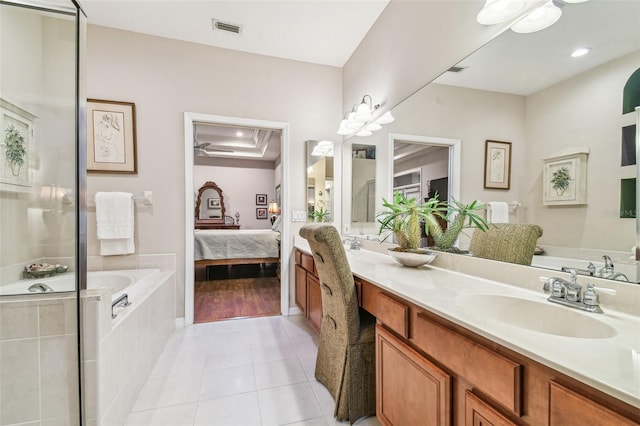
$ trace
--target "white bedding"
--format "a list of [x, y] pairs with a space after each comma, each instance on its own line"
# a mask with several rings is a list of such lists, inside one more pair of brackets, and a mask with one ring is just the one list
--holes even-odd
[[201, 260], [235, 259], [240, 258], [260, 258], [279, 257], [278, 242], [280, 234], [269, 229], [249, 230], [229, 230], [219, 229], [205, 230], [202, 229], [194, 231], [194, 260]]

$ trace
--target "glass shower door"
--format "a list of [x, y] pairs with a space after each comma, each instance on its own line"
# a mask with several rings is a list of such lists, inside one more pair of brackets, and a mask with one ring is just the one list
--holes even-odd
[[79, 95], [78, 60], [81, 10], [71, 1], [41, 1], [4, 2], [0, 4], [0, 401], [0, 425], [29, 424], [81, 424], [80, 393], [78, 298], [83, 266], [80, 260], [78, 193], [82, 181], [78, 166], [79, 133], [78, 128]]

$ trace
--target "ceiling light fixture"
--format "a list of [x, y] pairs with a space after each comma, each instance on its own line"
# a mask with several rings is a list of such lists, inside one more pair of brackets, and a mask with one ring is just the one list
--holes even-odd
[[383, 124], [391, 123], [395, 120], [389, 111], [374, 120], [373, 119], [374, 114], [381, 106], [379, 103], [374, 105], [370, 95], [365, 95], [362, 99], [361, 103], [353, 106], [352, 110], [347, 114], [340, 124], [337, 133], [344, 136], [353, 135], [364, 137], [371, 135], [373, 131], [381, 130]]
[[[561, 8], [568, 4], [585, 2], [589, 0], [550, 0], [541, 6], [535, 9], [520, 19], [511, 26], [512, 30], [517, 33], [530, 33], [542, 30], [554, 24], [561, 17], [562, 13]], [[484, 25], [492, 25], [508, 21], [516, 17], [521, 13], [526, 10], [527, 1], [523, 0], [487, 0], [484, 6], [477, 16], [477, 22]]]
[[525, 5], [526, 4], [524, 0], [487, 0], [482, 10], [477, 14], [477, 22], [484, 25], [491, 25], [505, 22], [516, 17], [519, 14], [524, 11]]
[[562, 14], [561, 9], [551, 0], [548, 1], [548, 2], [534, 10], [514, 24], [511, 28], [515, 33], [530, 33], [542, 30], [554, 24], [559, 19]]
[[571, 57], [576, 58], [583, 56], [587, 54], [591, 51], [591, 48], [589, 47], [582, 47], [576, 49], [571, 53]]

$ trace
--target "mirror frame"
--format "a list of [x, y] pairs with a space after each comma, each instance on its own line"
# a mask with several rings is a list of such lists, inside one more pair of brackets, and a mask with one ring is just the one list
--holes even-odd
[[[200, 187], [196, 198], [195, 209], [195, 228], [204, 227], [208, 225], [225, 225], [225, 208], [223, 192], [221, 188], [213, 181], [208, 181]], [[200, 208], [202, 199], [203, 192], [210, 189], [215, 191], [219, 194], [221, 207], [221, 219], [199, 219]]]

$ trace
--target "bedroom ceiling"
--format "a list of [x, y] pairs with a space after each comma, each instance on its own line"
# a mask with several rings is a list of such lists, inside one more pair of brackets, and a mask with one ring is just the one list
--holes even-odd
[[280, 156], [281, 136], [280, 132], [269, 129], [263, 129], [218, 125], [207, 123], [194, 123], [194, 157], [213, 157], [243, 159], [261, 161], [274, 161]]

